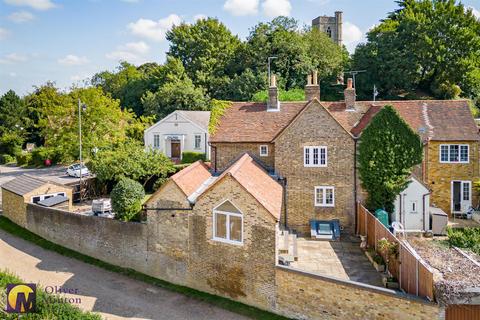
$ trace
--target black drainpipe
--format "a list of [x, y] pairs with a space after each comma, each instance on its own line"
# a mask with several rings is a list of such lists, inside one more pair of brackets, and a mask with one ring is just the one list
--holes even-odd
[[355, 216], [355, 230], [357, 230], [358, 226], [358, 205], [357, 186], [357, 144], [358, 138], [354, 137], [354, 163], [354, 198], [355, 206], [354, 204], [355, 210], [354, 208]]
[[283, 196], [283, 201], [284, 221], [284, 226], [286, 230], [288, 229], [288, 225], [287, 206], [287, 179], [285, 178], [279, 178], [279, 181], [281, 181], [281, 183], [283, 191], [282, 198]]

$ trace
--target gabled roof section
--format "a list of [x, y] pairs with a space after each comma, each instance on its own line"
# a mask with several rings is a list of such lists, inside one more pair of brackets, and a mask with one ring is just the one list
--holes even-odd
[[200, 160], [187, 167], [173, 175], [171, 178], [184, 193], [188, 197], [192, 194], [208, 179], [212, 177], [208, 167]]
[[410, 126], [416, 132], [425, 140], [452, 141], [476, 141], [480, 140], [479, 131], [477, 126], [470, 111], [467, 100], [408, 100], [406, 101], [384, 101], [370, 102], [371, 106], [363, 116], [358, 123], [351, 131], [353, 135], [359, 136], [369, 123], [374, 116], [386, 105], [390, 105], [394, 107], [400, 115]]
[[213, 186], [221, 181], [228, 175], [234, 179], [250, 194], [277, 220], [280, 220], [283, 197], [283, 189], [281, 185], [267, 173], [267, 171], [261, 166], [247, 153], [246, 153], [227, 169], [207, 188], [203, 191], [202, 195], [206, 194]]
[[210, 118], [210, 111], [196, 111], [178, 110], [177, 113], [178, 113], [184, 117], [197, 125], [202, 128], [206, 131], [208, 131], [209, 122]]
[[147, 133], [158, 125], [168, 120], [172, 116], [176, 114], [183, 118], [197, 127], [201, 130], [208, 132], [208, 128], [210, 116], [210, 111], [196, 111], [180, 110], [176, 110], [154, 124], [145, 130], [145, 133]]
[[46, 184], [52, 184], [62, 186], [68, 189], [70, 188], [61, 184], [41, 179], [27, 174], [24, 174], [2, 185], [1, 188], [2, 188], [18, 195], [22, 196], [33, 191], [42, 186]]
[[268, 112], [266, 103], [248, 102], [233, 102], [220, 119], [215, 134], [211, 136], [210, 142], [214, 143], [219, 142], [271, 142], [294, 118], [309, 102], [303, 101], [301, 102], [281, 102], [280, 111]]

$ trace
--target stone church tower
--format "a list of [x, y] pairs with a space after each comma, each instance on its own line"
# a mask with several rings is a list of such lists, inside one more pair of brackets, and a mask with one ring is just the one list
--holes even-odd
[[334, 17], [320, 16], [312, 20], [312, 27], [317, 28], [321, 31], [325, 32], [332, 40], [340, 46], [342, 46], [342, 11], [336, 11]]

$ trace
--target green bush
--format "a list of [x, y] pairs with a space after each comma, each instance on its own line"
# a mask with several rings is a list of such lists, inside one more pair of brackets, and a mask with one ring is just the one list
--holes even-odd
[[467, 248], [480, 255], [480, 228], [470, 228], [468, 227], [463, 229], [459, 229], [447, 228], [448, 241], [450, 245], [462, 248]]
[[182, 164], [192, 163], [197, 161], [200, 160], [205, 161], [206, 159], [206, 155], [205, 153], [197, 152], [193, 152], [187, 151], [182, 153]]
[[23, 152], [23, 151], [16, 154], [16, 161], [17, 165], [21, 166], [26, 165], [30, 165], [32, 161], [32, 154], [28, 152]]
[[0, 164], [6, 164], [11, 163], [16, 161], [15, 157], [11, 155], [7, 154], [3, 154], [1, 155], [0, 156]]
[[141, 210], [143, 198], [145, 197], [145, 192], [143, 186], [139, 182], [126, 178], [119, 181], [113, 189], [111, 193], [111, 198], [112, 208], [115, 213], [115, 217], [120, 220], [127, 221], [134, 219]]
[[[21, 316], [21, 319], [27, 320], [34, 319], [66, 319], [89, 320], [99, 320], [102, 318], [99, 315], [94, 313], [81, 311], [78, 307], [68, 303], [62, 302], [56, 295], [48, 294], [40, 287], [37, 286], [36, 305], [37, 313], [29, 313]], [[19, 319], [18, 314], [9, 314], [5, 312], [6, 305], [4, 305], [6, 301], [5, 290], [7, 284], [12, 283], [25, 283], [11, 273], [0, 271], [0, 319], [10, 320]]]

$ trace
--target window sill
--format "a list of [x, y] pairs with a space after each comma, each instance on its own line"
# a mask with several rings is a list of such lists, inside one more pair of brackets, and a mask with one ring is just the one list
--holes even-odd
[[454, 162], [444, 161], [440, 161], [441, 164], [467, 164], [471, 163], [469, 161], [467, 162]]
[[323, 167], [327, 167], [327, 165], [304, 165], [305, 168], [314, 168]]
[[242, 242], [229, 240], [227, 239], [214, 237], [210, 240], [217, 242], [219, 242], [229, 244], [240, 246], [243, 246], [243, 240]]
[[315, 204], [315, 207], [320, 208], [334, 208], [335, 206], [334, 204], [330, 205], [323, 205]]

